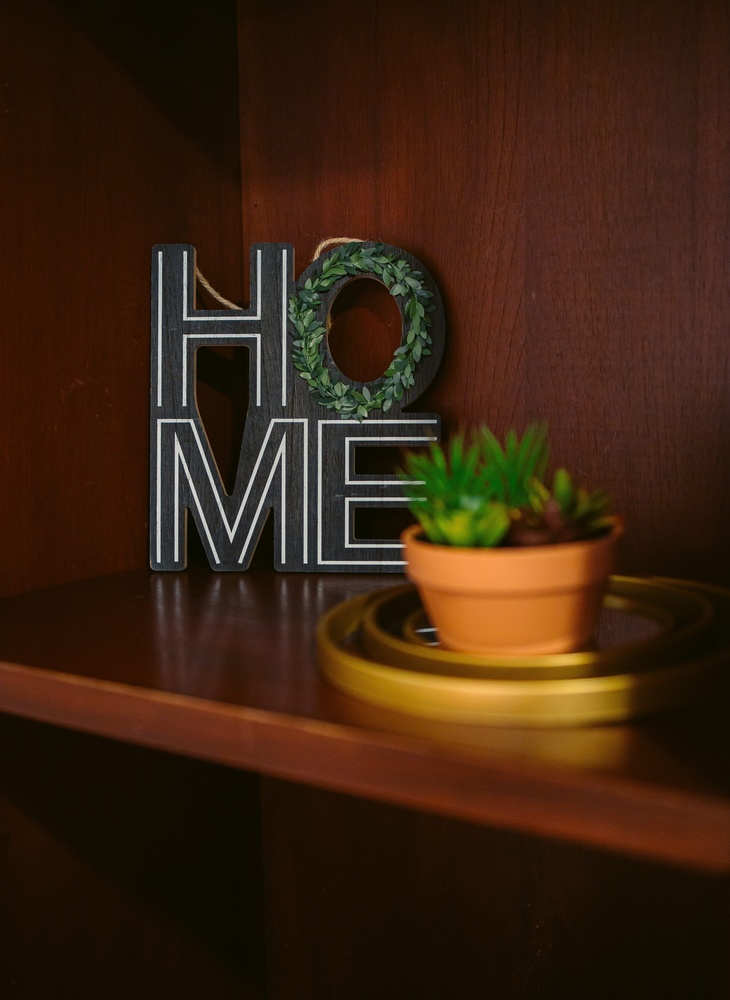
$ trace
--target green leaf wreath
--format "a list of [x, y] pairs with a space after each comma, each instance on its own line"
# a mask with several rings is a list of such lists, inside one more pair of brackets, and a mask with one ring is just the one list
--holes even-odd
[[[342, 246], [325, 258], [319, 276], [307, 279], [304, 288], [289, 299], [289, 317], [295, 331], [291, 352], [292, 361], [320, 405], [337, 413], [341, 418], [363, 420], [374, 410], [389, 411], [394, 400], [400, 401], [405, 390], [414, 385], [414, 371], [422, 357], [429, 355], [431, 314], [434, 309], [433, 293], [424, 286], [422, 273], [411, 269], [407, 261], [384, 251], [383, 244], [366, 245], [353, 242]], [[317, 318], [321, 294], [347, 275], [372, 275], [382, 280], [393, 296], [403, 298], [405, 315], [409, 324], [404, 340], [394, 353], [393, 359], [373, 391], [365, 385], [358, 389], [348, 382], [339, 381], [333, 382], [325, 365], [324, 345], [326, 329]]]

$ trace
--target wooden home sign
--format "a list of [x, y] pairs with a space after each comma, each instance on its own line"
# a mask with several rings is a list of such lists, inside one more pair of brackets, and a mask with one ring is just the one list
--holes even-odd
[[[196, 250], [190, 245], [161, 245], [153, 248], [152, 263], [150, 561], [154, 570], [182, 570], [187, 564], [187, 515], [192, 515], [212, 569], [223, 571], [247, 570], [270, 510], [274, 515], [274, 559], [277, 570], [331, 572], [401, 571], [403, 564], [398, 538], [358, 538], [354, 513], [361, 508], [401, 508], [408, 501], [395, 474], [357, 473], [355, 459], [359, 448], [418, 447], [440, 438], [440, 420], [436, 414], [404, 412], [431, 383], [441, 358], [444, 338], [443, 310], [438, 289], [422, 264], [405, 251], [389, 245], [352, 242], [317, 258], [294, 283], [294, 249], [288, 244], [262, 244], [251, 247], [251, 304], [247, 310], [198, 310], [195, 305]], [[336, 366], [328, 349], [327, 326], [330, 308], [344, 284], [364, 275], [386, 284], [402, 315], [402, 340], [383, 376], [367, 383], [352, 382]], [[203, 346], [246, 345], [249, 358], [248, 408], [234, 486], [226, 493], [196, 402], [196, 350]]]

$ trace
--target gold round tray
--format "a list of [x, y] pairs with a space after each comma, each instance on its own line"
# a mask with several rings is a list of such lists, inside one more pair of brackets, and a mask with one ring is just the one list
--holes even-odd
[[[662, 659], [647, 668], [642, 642], [635, 644], [633, 655], [619, 664], [617, 672], [594, 676], [537, 678], [520, 675], [518, 679], [422, 670], [383, 663], [371, 658], [364, 648], [364, 622], [377, 607], [392, 600], [402, 600], [406, 588], [398, 587], [343, 602], [322, 617], [318, 630], [319, 663], [324, 676], [336, 687], [360, 699], [400, 712], [445, 721], [504, 726], [563, 726], [616, 722], [689, 705], [730, 691], [730, 591], [678, 581], [635, 579], [637, 602], [654, 607], [666, 641]], [[685, 638], [674, 646], [670, 638], [674, 626], [668, 623], [686, 596], [689, 609], [691, 596], [699, 596], [710, 608], [709, 616], [697, 628], [691, 650]], [[440, 650], [424, 650], [443, 657]], [[543, 658], [535, 657], [533, 667]]]
[[[558, 679], [615, 674], [625, 670], [647, 669], [690, 648], [695, 653], [703, 631], [713, 614], [712, 603], [700, 594], [664, 582], [612, 576], [604, 601], [596, 648], [567, 653], [536, 656], [502, 656], [455, 652], [424, 641], [424, 633], [434, 635], [414, 587], [408, 585], [387, 591], [373, 600], [362, 616], [362, 647], [368, 658], [384, 665], [440, 674], [500, 679]], [[611, 636], [611, 616], [623, 623], [623, 642]]]

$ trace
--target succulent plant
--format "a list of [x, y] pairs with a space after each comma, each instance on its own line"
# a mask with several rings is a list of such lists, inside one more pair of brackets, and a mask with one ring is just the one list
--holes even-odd
[[435, 443], [425, 452], [412, 452], [407, 455], [400, 476], [410, 496], [416, 485], [418, 496], [410, 498], [409, 506], [428, 540], [440, 544], [464, 547], [485, 547], [539, 545], [593, 538], [607, 533], [614, 523], [609, 495], [603, 490], [590, 491], [575, 485], [569, 473], [561, 467], [555, 472], [550, 487], [545, 481], [549, 455], [547, 427], [542, 423], [531, 423], [521, 437], [513, 430], [508, 431], [502, 444], [487, 427], [481, 427], [468, 440], [464, 434], [455, 435], [446, 448]]

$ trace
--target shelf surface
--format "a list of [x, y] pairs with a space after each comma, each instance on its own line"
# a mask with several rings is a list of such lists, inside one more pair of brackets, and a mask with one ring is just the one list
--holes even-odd
[[244, 574], [219, 574], [193, 569], [175, 574], [126, 573], [0, 600], [0, 711], [351, 794], [470, 821], [509, 828], [717, 872], [730, 872], [730, 703], [726, 701], [629, 725], [542, 730], [493, 728], [423, 721], [363, 703], [334, 690], [316, 670], [315, 628], [320, 615], [339, 601], [400, 582], [397, 577], [282, 574], [260, 568]]

